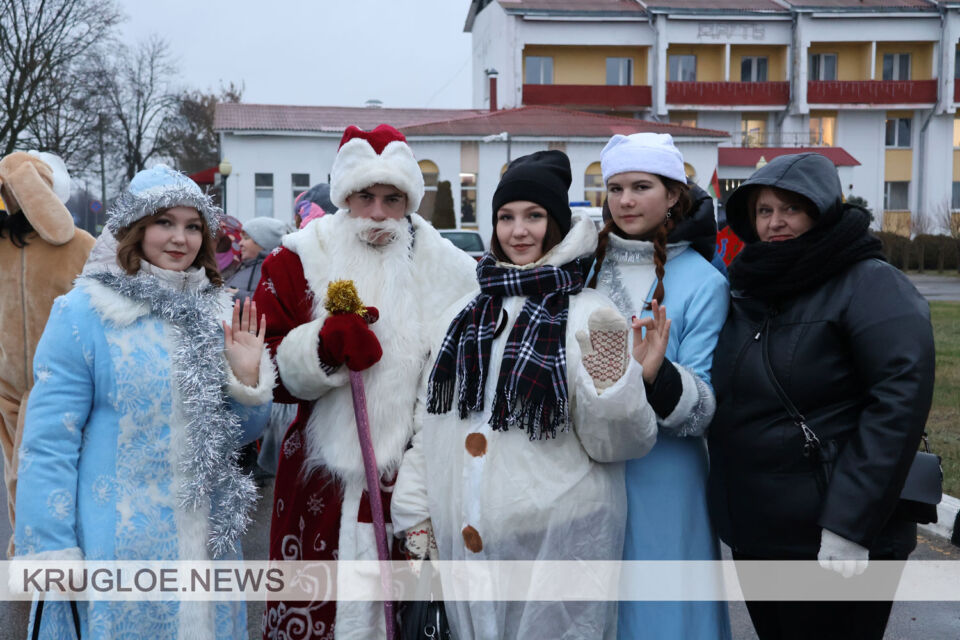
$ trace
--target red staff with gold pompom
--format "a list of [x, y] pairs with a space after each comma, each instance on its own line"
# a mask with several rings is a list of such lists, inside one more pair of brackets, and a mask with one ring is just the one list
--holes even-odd
[[[364, 464], [367, 486], [380, 565], [381, 582], [384, 592], [384, 608], [387, 640], [394, 640], [394, 622], [392, 592], [392, 573], [390, 567], [384, 513], [380, 490], [380, 475], [377, 466], [366, 403], [364, 383], [361, 372], [348, 367], [358, 435]], [[330, 315], [354, 314], [360, 316], [370, 325], [378, 319], [378, 313], [375, 308], [365, 306], [360, 298], [353, 282], [349, 280], [332, 281], [328, 286], [324, 306]]]

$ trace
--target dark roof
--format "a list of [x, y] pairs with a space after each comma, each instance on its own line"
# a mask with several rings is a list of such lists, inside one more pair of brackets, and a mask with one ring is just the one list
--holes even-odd
[[702, 137], [723, 138], [730, 137], [728, 132], [710, 129], [687, 127], [675, 124], [604, 115], [547, 106], [530, 106], [493, 112], [485, 111], [480, 114], [400, 128], [404, 134], [410, 136], [448, 135], [453, 136], [485, 136], [505, 131], [514, 136], [564, 137], [608, 137], [614, 134], [628, 134], [640, 132], [668, 133], [678, 137]]
[[718, 150], [718, 166], [755, 167], [761, 157], [768, 161], [782, 155], [812, 152], [820, 154], [831, 160], [835, 166], [857, 166], [862, 164], [841, 147], [737, 147], [729, 148], [721, 146]]
[[351, 124], [370, 130], [383, 122], [399, 128], [411, 125], [484, 113], [480, 110], [466, 109], [420, 109], [343, 107], [272, 105], [237, 103], [218, 103], [216, 107], [214, 125], [215, 130], [257, 130], [342, 132]]

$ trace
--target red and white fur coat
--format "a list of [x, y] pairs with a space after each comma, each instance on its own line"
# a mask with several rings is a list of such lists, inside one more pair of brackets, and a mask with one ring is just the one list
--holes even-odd
[[[286, 560], [337, 558], [345, 560], [377, 560], [376, 546], [370, 518], [357, 516], [370, 512], [347, 367], [332, 370], [321, 365], [318, 356], [318, 334], [328, 313], [322, 308], [329, 281], [351, 279], [365, 305], [378, 307], [380, 318], [371, 328], [382, 345], [383, 359], [363, 373], [371, 429], [380, 476], [391, 484], [413, 432], [413, 419], [418, 384], [429, 350], [425, 327], [442, 310], [476, 286], [475, 262], [445, 239], [419, 215], [411, 214], [409, 230], [385, 247], [372, 246], [361, 239], [347, 211], [323, 217], [283, 239], [282, 246], [264, 261], [261, 281], [254, 296], [260, 311], [267, 315], [268, 342], [275, 355], [280, 384], [274, 395], [278, 402], [299, 402], [300, 409], [284, 440], [277, 477], [271, 543], [271, 559]], [[331, 603], [326, 603], [326, 614], [303, 603], [270, 603], [265, 617], [265, 638], [305, 625], [313, 628], [313, 637], [367, 638], [384, 637], [381, 608], [378, 603], [342, 602], [335, 604], [335, 626], [330, 618]], [[337, 517], [329, 512], [339, 506], [339, 531], [323, 531], [337, 526]], [[297, 502], [297, 496], [306, 496], [314, 502]], [[308, 522], [311, 516], [317, 516], [315, 530]], [[385, 497], [385, 510], [389, 510], [389, 495]], [[379, 630], [370, 627], [377, 619]]]

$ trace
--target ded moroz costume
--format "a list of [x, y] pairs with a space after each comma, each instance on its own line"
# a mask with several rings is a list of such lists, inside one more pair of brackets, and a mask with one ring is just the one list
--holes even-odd
[[[377, 553], [347, 367], [364, 368], [350, 363], [352, 345], [336, 336], [323, 305], [328, 283], [335, 280], [352, 279], [363, 302], [379, 309], [379, 320], [363, 330], [373, 333], [360, 348], [371, 367], [363, 372], [373, 442], [382, 487], [385, 521], [390, 523], [390, 498], [396, 471], [413, 432], [413, 417], [418, 382], [429, 348], [424, 328], [430, 318], [474, 287], [475, 262], [445, 239], [416, 212], [424, 191], [421, 171], [403, 135], [385, 124], [368, 133], [351, 126], [345, 134], [332, 170], [331, 197], [340, 212], [322, 217], [298, 232], [285, 236], [281, 247], [265, 260], [255, 300], [268, 319], [268, 344], [274, 353], [280, 380], [275, 400], [300, 404], [297, 417], [283, 439], [276, 482], [269, 557], [278, 560], [377, 560]], [[378, 602], [328, 602], [320, 598], [312, 602], [268, 602], [264, 617], [264, 638], [382, 638], [385, 634], [382, 608]], [[374, 185], [391, 185], [406, 195], [406, 215], [390, 227], [393, 241], [374, 245], [362, 231], [377, 223], [350, 215], [347, 198]], [[379, 362], [374, 352], [383, 349]]]

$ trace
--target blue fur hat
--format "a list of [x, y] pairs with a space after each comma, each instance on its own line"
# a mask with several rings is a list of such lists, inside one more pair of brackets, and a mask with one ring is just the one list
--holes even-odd
[[160, 210], [180, 206], [195, 208], [206, 220], [211, 235], [216, 236], [223, 213], [221, 209], [214, 205], [211, 197], [203, 193], [198, 185], [184, 174], [161, 164], [137, 173], [111, 209], [107, 218], [107, 227], [114, 234], [142, 218], [153, 215]]

